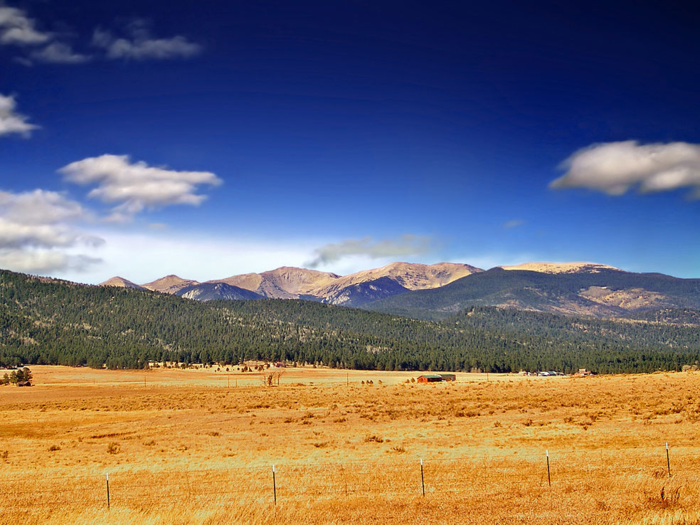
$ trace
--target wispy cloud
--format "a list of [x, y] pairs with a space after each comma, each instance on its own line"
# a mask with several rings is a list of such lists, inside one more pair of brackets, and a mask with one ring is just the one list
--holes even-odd
[[92, 60], [92, 56], [75, 52], [70, 45], [60, 42], [52, 42], [52, 43], [36, 51], [29, 54], [31, 58], [39, 62], [59, 64], [80, 64]]
[[610, 195], [621, 195], [636, 187], [641, 192], [654, 192], [675, 190], [681, 188], [692, 188], [691, 197], [700, 199], [700, 145], [681, 142], [641, 145], [636, 140], [610, 143], [596, 144], [576, 152], [561, 165], [566, 171], [564, 175], [550, 183], [550, 188], [585, 188], [604, 192]]
[[148, 60], [160, 60], [183, 59], [192, 57], [202, 52], [202, 46], [189, 40], [183, 36], [179, 35], [168, 38], [153, 38], [147, 25], [143, 20], [139, 20], [127, 26], [127, 37], [115, 37], [111, 32], [100, 29], [95, 30], [93, 37], [92, 44], [97, 47], [105, 50], [106, 57], [110, 59], [133, 60], [141, 61]]
[[313, 241], [307, 239], [269, 238], [251, 238], [227, 236], [208, 237], [204, 232], [189, 234], [181, 231], [175, 232], [146, 230], [139, 232], [102, 226], [95, 234], [107, 240], [99, 252], [104, 261], [101, 265], [94, 267], [89, 273], [65, 272], [61, 276], [74, 280], [87, 280], [93, 283], [98, 283], [116, 275], [120, 275], [137, 283], [145, 283], [169, 274], [175, 274], [200, 281], [219, 279], [233, 275], [252, 272], [260, 272], [282, 266], [301, 266], [313, 248]]
[[347, 257], [358, 256], [373, 259], [392, 257], [407, 257], [427, 254], [435, 249], [435, 242], [431, 237], [414, 235], [405, 235], [395, 239], [375, 240], [370, 237], [359, 239], [349, 239], [336, 243], [327, 244], [314, 251], [314, 258], [304, 265], [312, 268], [333, 263]]
[[36, 22], [32, 19], [28, 17], [24, 11], [16, 8], [0, 6], [0, 44], [4, 45], [27, 46], [34, 46], [48, 42], [53, 36], [49, 33], [42, 32], [36, 29]]
[[118, 203], [107, 220], [111, 222], [128, 222], [136, 214], [147, 208], [152, 209], [181, 204], [198, 205], [206, 199], [205, 195], [195, 193], [200, 185], [218, 186], [223, 181], [212, 172], [176, 171], [161, 167], [152, 167], [143, 162], [132, 162], [128, 156], [106, 155], [89, 158], [74, 162], [60, 169], [66, 180], [78, 184], [96, 187], [89, 192], [88, 196], [111, 204]]
[[[82, 64], [101, 58], [113, 60], [133, 60], [137, 61], [185, 59], [199, 54], [203, 49], [201, 45], [181, 35], [169, 37], [153, 37], [145, 20], [138, 19], [127, 25], [123, 34], [115, 36], [111, 30], [96, 29], [93, 33], [91, 42], [92, 53], [75, 51], [67, 33], [42, 31], [37, 28], [40, 24], [21, 9], [0, 5], [0, 45], [17, 47], [19, 54], [13, 60], [26, 66], [31, 66], [37, 63], [45, 63], [69, 65]], [[86, 48], [89, 42], [84, 42]]]
[[64, 250], [79, 247], [96, 247], [104, 242], [101, 238], [83, 234], [76, 226], [79, 222], [89, 220], [90, 214], [79, 204], [56, 192], [35, 190], [31, 192], [17, 193], [0, 191], [0, 267], [18, 271], [38, 273], [71, 270], [83, 270], [99, 260], [82, 254], [69, 254]]
[[16, 102], [13, 96], [5, 96], [0, 94], [0, 136], [11, 134], [19, 134], [27, 137], [33, 130], [39, 127], [27, 122], [28, 117], [22, 115], [16, 112]]
[[0, 6], [0, 45], [11, 45], [21, 49], [21, 55], [15, 57], [15, 61], [26, 66], [31, 66], [37, 62], [60, 64], [78, 64], [87, 62], [93, 58], [89, 55], [77, 53], [73, 50], [72, 45], [65, 41], [65, 35], [41, 31], [36, 28], [37, 24], [35, 20], [29, 17], [25, 11], [15, 8]]
[[511, 229], [519, 227], [525, 224], [525, 221], [521, 220], [511, 220], [504, 223], [503, 227], [506, 229]]

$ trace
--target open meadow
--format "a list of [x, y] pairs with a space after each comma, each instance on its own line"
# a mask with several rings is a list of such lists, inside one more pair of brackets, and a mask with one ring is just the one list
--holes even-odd
[[[571, 377], [526, 377], [511, 375], [457, 374], [457, 381], [434, 384], [406, 383], [419, 373], [352, 371], [304, 368], [283, 370], [278, 386], [264, 386], [261, 373], [209, 369], [128, 371], [32, 366], [35, 387], [0, 386], [0, 523], [104, 524], [353, 523], [573, 523], [700, 524], [700, 460], [696, 443], [700, 422], [700, 372], [621, 376]], [[669, 442], [670, 476], [665, 444]]]

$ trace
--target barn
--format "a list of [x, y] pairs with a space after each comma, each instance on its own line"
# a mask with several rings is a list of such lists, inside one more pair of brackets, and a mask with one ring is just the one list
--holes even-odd
[[443, 377], [441, 375], [437, 374], [425, 374], [427, 375], [422, 375], [417, 378], [417, 382], [422, 383], [436, 382], [440, 382], [444, 381]]
[[439, 374], [445, 382], [446, 381], [456, 381], [456, 375], [454, 374]]

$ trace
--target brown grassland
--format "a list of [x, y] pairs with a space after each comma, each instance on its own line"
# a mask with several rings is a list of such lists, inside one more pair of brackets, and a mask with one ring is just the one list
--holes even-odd
[[[653, 375], [537, 378], [458, 374], [456, 383], [418, 384], [404, 382], [419, 374], [287, 368], [278, 386], [264, 387], [260, 375], [197, 370], [108, 371], [59, 367], [33, 367], [35, 387], [0, 386], [0, 523], [104, 524], [353, 523], [578, 523], [700, 524], [700, 462], [695, 441], [700, 427], [700, 373], [661, 373]], [[272, 465], [276, 465], [276, 504], [273, 500]], [[105, 474], [109, 473], [110, 507], [108, 511]], [[671, 477], [668, 472], [665, 443], [669, 442]], [[551, 487], [548, 481], [546, 450], [550, 453]], [[421, 457], [424, 461], [424, 497], [421, 483]]]

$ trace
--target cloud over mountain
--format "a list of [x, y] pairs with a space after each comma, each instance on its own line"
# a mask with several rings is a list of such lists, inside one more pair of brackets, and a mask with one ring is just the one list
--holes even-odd
[[363, 256], [375, 259], [389, 257], [406, 257], [424, 254], [434, 250], [434, 241], [429, 237], [408, 234], [395, 239], [376, 241], [369, 237], [358, 239], [349, 239], [336, 243], [327, 244], [314, 251], [314, 259], [305, 265], [313, 268], [335, 262], [346, 257], [355, 256]]
[[65, 253], [66, 249], [82, 246], [94, 247], [100, 245], [105, 241], [96, 237], [83, 235], [76, 226], [77, 223], [88, 219], [89, 215], [79, 203], [70, 200], [58, 193], [38, 189], [31, 192], [19, 193], [0, 191], [0, 267], [8, 268], [19, 271], [38, 272], [73, 270], [81, 270], [99, 260], [80, 254], [76, 255]]
[[89, 198], [95, 198], [107, 203], [118, 203], [108, 220], [114, 222], [127, 222], [136, 214], [147, 208], [153, 209], [176, 204], [198, 205], [208, 197], [195, 193], [199, 185], [217, 186], [223, 181], [211, 172], [175, 171], [160, 167], [152, 167], [143, 162], [132, 162], [128, 155], [105, 155], [89, 158], [74, 162], [60, 169], [66, 180], [81, 185], [97, 186], [88, 193]]
[[567, 171], [563, 176], [550, 183], [550, 188], [585, 188], [601, 191], [611, 195], [621, 195], [634, 188], [642, 192], [670, 191], [685, 187], [693, 189], [692, 198], [700, 198], [700, 145], [681, 142], [641, 145], [635, 141], [626, 141], [592, 145], [576, 152], [562, 164]]

